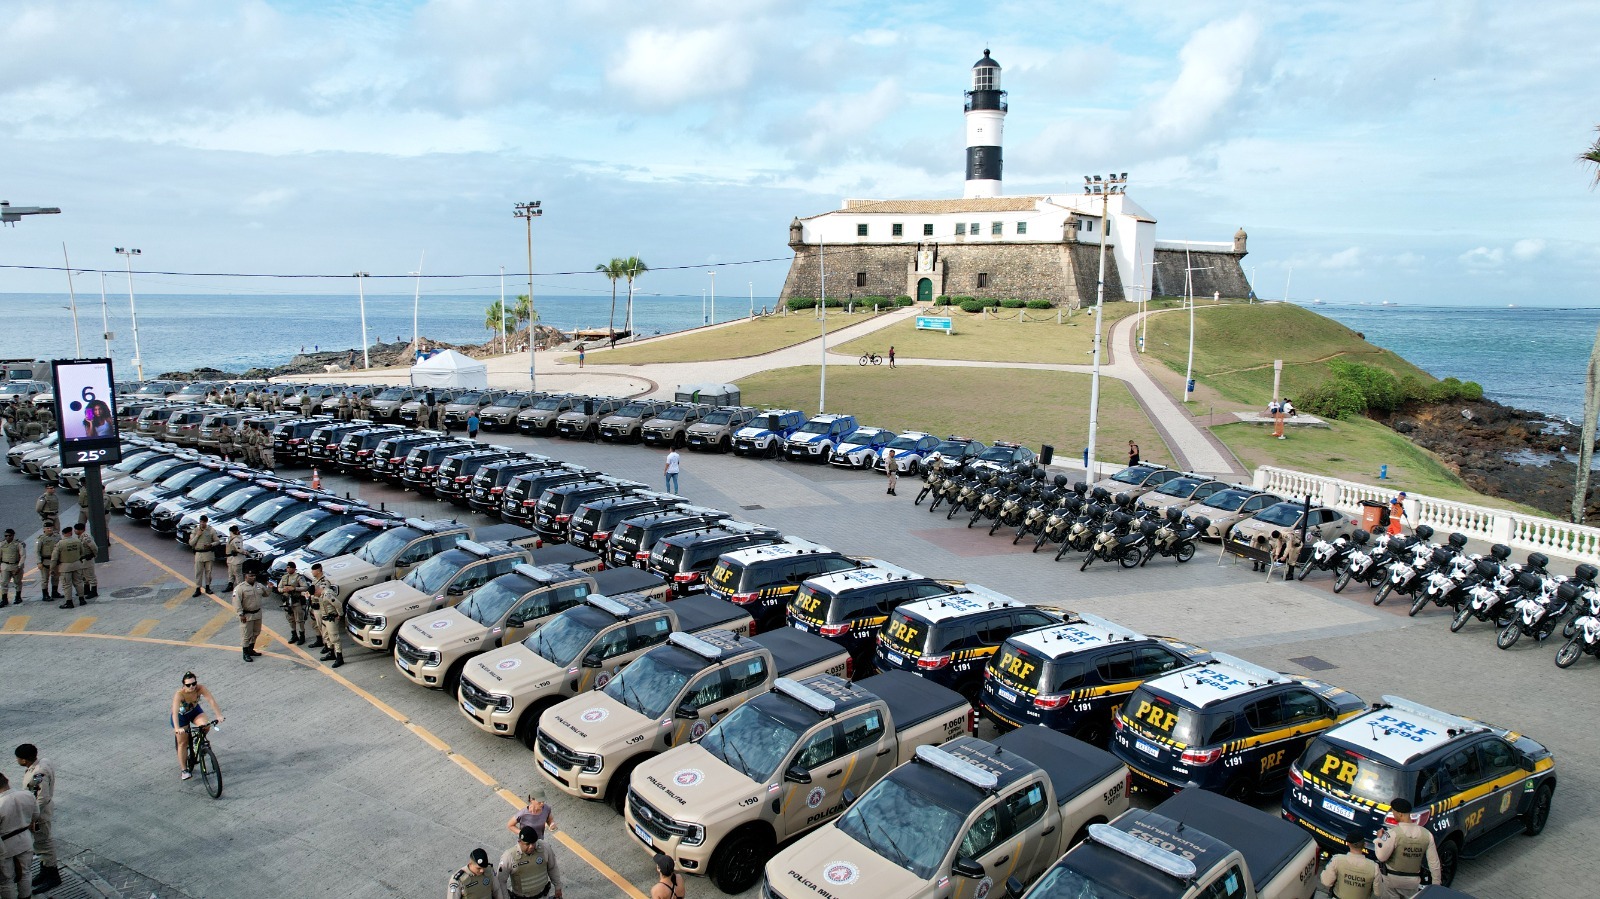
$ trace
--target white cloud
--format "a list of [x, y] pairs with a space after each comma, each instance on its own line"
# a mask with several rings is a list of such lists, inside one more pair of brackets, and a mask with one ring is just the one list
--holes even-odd
[[1542, 255], [1547, 248], [1546, 240], [1534, 238], [1526, 238], [1518, 241], [1514, 244], [1511, 253], [1514, 258], [1520, 261], [1530, 261]]
[[623, 47], [613, 58], [606, 75], [607, 81], [625, 92], [638, 103], [648, 105], [674, 106], [694, 100], [711, 98], [738, 92], [746, 86], [755, 67], [751, 45], [730, 25], [692, 29], [638, 28], [627, 34]]
[[1320, 261], [1321, 267], [1329, 269], [1352, 269], [1361, 265], [1363, 261], [1363, 254], [1360, 247], [1353, 246], [1335, 253]]
[[1504, 263], [1505, 251], [1501, 248], [1491, 248], [1484, 246], [1479, 246], [1460, 255], [1459, 260], [1472, 269], [1479, 269], [1499, 267]]
[[1147, 137], [1154, 142], [1170, 145], [1192, 141], [1208, 132], [1235, 102], [1245, 84], [1246, 76], [1257, 59], [1262, 26], [1254, 16], [1244, 15], [1227, 21], [1212, 23], [1200, 29], [1185, 44], [1178, 54], [1183, 66], [1177, 77], [1159, 98], [1150, 105], [1144, 116], [1148, 129]]

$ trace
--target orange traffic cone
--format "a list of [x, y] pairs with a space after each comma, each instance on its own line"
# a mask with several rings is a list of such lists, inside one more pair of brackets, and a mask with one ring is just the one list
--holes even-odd
[[312, 470], [311, 487], [315, 490], [321, 490], [321, 485], [320, 474], [318, 469], [314, 467]]

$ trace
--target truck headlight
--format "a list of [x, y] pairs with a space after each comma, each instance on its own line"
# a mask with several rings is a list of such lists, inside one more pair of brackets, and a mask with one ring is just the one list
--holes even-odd
[[697, 824], [686, 824], [685, 833], [681, 841], [682, 845], [689, 846], [697, 846], [703, 844], [705, 837], [705, 829], [703, 825]]
[[583, 757], [580, 769], [581, 772], [587, 774], [597, 774], [603, 769], [603, 757], [598, 754], [588, 754]]

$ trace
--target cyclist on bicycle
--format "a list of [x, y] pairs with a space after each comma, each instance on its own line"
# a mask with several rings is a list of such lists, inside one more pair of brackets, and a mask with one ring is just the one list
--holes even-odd
[[199, 683], [194, 671], [184, 672], [181, 687], [174, 692], [171, 708], [171, 720], [175, 736], [181, 779], [191, 779], [189, 752], [190, 745], [186, 733], [190, 724], [205, 730], [210, 724], [201, 705], [202, 698], [209, 701], [216, 714], [216, 723], [220, 724], [223, 719], [220, 710], [220, 705], [208, 688]]

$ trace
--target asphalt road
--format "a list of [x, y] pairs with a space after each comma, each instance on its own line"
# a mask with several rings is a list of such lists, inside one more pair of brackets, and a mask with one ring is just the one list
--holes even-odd
[[[113, 521], [115, 561], [101, 567], [103, 601], [72, 612], [35, 602], [0, 613], [0, 742], [37, 742], [59, 768], [58, 830], [67, 839], [193, 896], [246, 897], [336, 893], [353, 896], [416, 896], [436, 892], [473, 846], [497, 856], [513, 839], [503, 826], [519, 793], [542, 781], [521, 744], [483, 735], [465, 721], [449, 697], [413, 686], [395, 673], [388, 658], [353, 648], [337, 673], [276, 639], [252, 665], [239, 658], [237, 622], [217, 598], [190, 598], [189, 555], [178, 545], [120, 518]], [[1159, 559], [1136, 571], [1098, 565], [1085, 572], [912, 506], [911, 481], [892, 499], [878, 476], [786, 463], [685, 455], [681, 490], [688, 498], [856, 554], [880, 557], [925, 574], [979, 583], [1021, 599], [1093, 612], [1150, 632], [1184, 637], [1282, 670], [1316, 674], [1373, 701], [1387, 692], [1524, 731], [1557, 751], [1560, 783], [1549, 828], [1537, 839], [1516, 838], [1477, 861], [1464, 862], [1456, 886], [1483, 897], [1586, 897], [1600, 872], [1591, 848], [1600, 838], [1600, 825], [1590, 810], [1600, 743], [1592, 727], [1594, 661], [1561, 672], [1551, 664], [1555, 646], [1522, 644], [1502, 653], [1484, 624], [1451, 636], [1441, 612], [1408, 619], [1401, 608], [1370, 606], [1370, 592], [1334, 595], [1324, 574], [1307, 584], [1271, 582], [1204, 550], [1187, 566]], [[569, 896], [640, 895], [654, 879], [648, 859], [608, 808], [553, 795]], [[179, 782], [165, 715], [180, 675], [191, 668], [218, 695], [228, 721], [214, 741], [227, 780], [222, 800], [209, 800], [198, 781]], [[659, 485], [663, 451], [494, 436], [496, 441], [527, 447]], [[0, 475], [0, 523], [33, 536], [38, 486], [7, 468]], [[327, 484], [411, 513], [450, 515], [450, 507], [367, 484], [326, 477]], [[268, 631], [282, 632], [282, 616], [268, 611]], [[693, 882], [696, 895], [715, 894], [710, 883]], [[63, 498], [63, 519], [74, 520], [70, 496]]]

